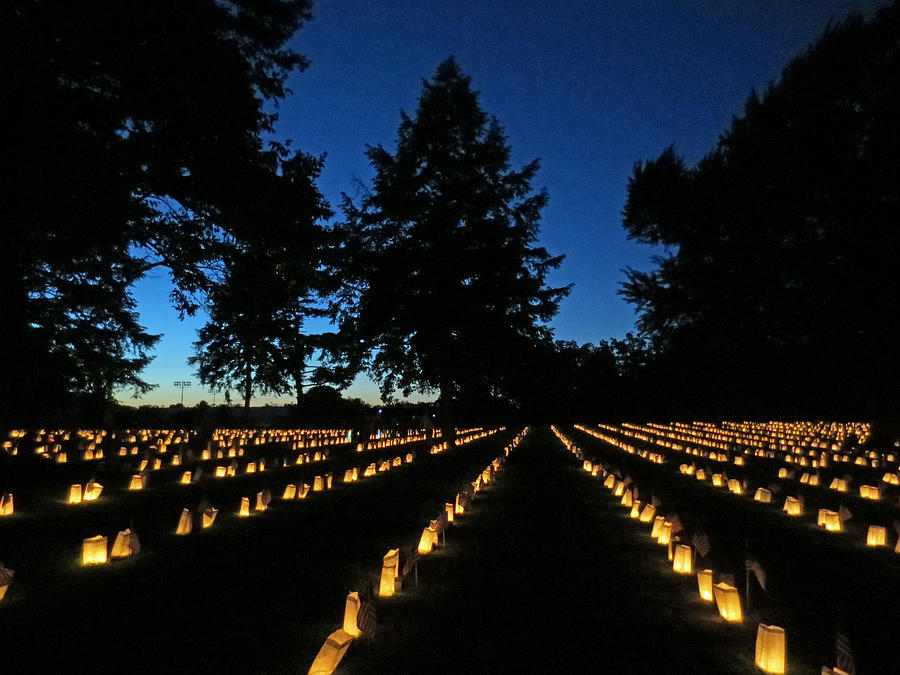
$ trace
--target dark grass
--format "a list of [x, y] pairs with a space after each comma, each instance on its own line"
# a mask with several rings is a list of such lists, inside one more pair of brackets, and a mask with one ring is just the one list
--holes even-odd
[[[286, 484], [313, 483], [314, 476], [333, 472], [335, 488], [341, 484], [345, 468], [367, 464], [411, 452], [427, 457], [422, 443], [363, 453], [352, 452], [349, 446], [330, 448], [331, 456], [324, 461], [276, 467], [276, 462], [285, 460], [279, 448], [253, 447], [237, 460], [239, 467], [236, 477], [214, 478], [215, 466], [231, 464], [231, 459], [211, 460], [164, 468], [150, 473], [149, 489], [136, 491], [127, 490], [131, 475], [137, 472], [138, 457], [112, 458], [99, 462], [73, 462], [59, 465], [36, 457], [1, 458], [4, 487], [15, 494], [16, 514], [12, 517], [0, 519], [0, 537], [16, 544], [4, 550], [6, 565], [39, 573], [80, 561], [80, 543], [83, 538], [99, 534], [110, 536], [132, 524], [143, 542], [156, 543], [174, 533], [183, 507], [195, 511], [203, 500], [219, 510], [216, 524], [232, 519], [245, 523], [236, 517], [242, 497], [249, 497], [252, 510], [259, 490], [269, 489], [277, 503]], [[105, 485], [100, 500], [73, 505], [66, 504], [70, 484], [78, 483], [84, 486], [91, 478]], [[56, 549], [61, 542], [68, 542], [71, 547], [68, 562], [48, 554], [47, 546]], [[247, 463], [267, 458], [267, 471], [248, 474], [243, 472]], [[202, 479], [183, 486], [179, 480], [186, 469], [196, 473], [202, 467]], [[195, 512], [195, 529], [200, 527]], [[53, 537], [41, 535], [52, 530]], [[249, 520], [259, 516], [254, 512]]]
[[[615, 448], [575, 429], [565, 431], [584, 449], [585, 455], [609, 462], [634, 478], [644, 499], [649, 499], [652, 490], [662, 502], [664, 511], [675, 510], [688, 529], [698, 529], [708, 533], [713, 549], [708, 560], [700, 560], [698, 565], [734, 574], [743, 600], [746, 584], [744, 561], [748, 554], [760, 561], [768, 573], [768, 589], [764, 593], [754, 580], [750, 580], [751, 604], [744, 622], [755, 629], [757, 621], [779, 625], [786, 629], [789, 671], [793, 675], [818, 675], [822, 665], [834, 665], [835, 632], [839, 624], [849, 637], [859, 672], [880, 674], [900, 673], [900, 643], [897, 639], [897, 628], [900, 624], [900, 555], [885, 549], [876, 550], [862, 545], [865, 527], [851, 521], [851, 533], [829, 533], [815, 526], [814, 511], [820, 505], [835, 509], [841, 500], [849, 504], [846, 496], [828, 490], [796, 488], [785, 492], [796, 495], [799, 489], [803, 490], [808, 515], [801, 519], [789, 517], [779, 511], [785, 491], [776, 497], [778, 504], [766, 505], [752, 501], [752, 493], [739, 496], [678, 472], [678, 465], [688, 460], [680, 453], [661, 466]], [[860, 498], [850, 506], [859, 520], [868, 515]], [[887, 507], [872, 502], [871, 511], [881, 513]], [[729, 467], [729, 476], [741, 474]], [[778, 471], [775, 466], [759, 471]], [[701, 459], [696, 466], [706, 466]]]
[[[511, 431], [435, 456], [420, 445], [415, 462], [351, 485], [342, 484], [343, 468], [407, 453], [409, 446], [333, 457], [326, 463], [268, 470], [234, 479], [209, 479], [191, 487], [176, 483], [183, 469], [153, 472], [150, 489], [144, 493], [117, 489], [111, 474], [96, 477], [107, 486], [100, 502], [69, 507], [62, 502], [69, 482], [86, 482], [79, 472], [97, 470], [72, 464], [37, 468], [39, 490], [21, 482], [31, 469], [19, 469], [17, 515], [0, 520], [0, 560], [16, 570], [16, 577], [0, 607], [0, 673], [119, 672], [159, 673], [161, 672], [230, 673], [306, 672], [323, 640], [340, 625], [347, 592], [377, 579], [383, 554], [390, 548], [413, 544], [427, 520], [438, 515], [445, 501], [501, 450]], [[144, 549], [137, 558], [94, 568], [80, 567], [81, 539], [100, 533], [110, 537], [128, 526], [132, 516]], [[193, 508], [205, 496], [220, 512], [213, 528], [186, 536], [173, 535], [182, 507]], [[279, 498], [284, 485], [331, 470], [336, 478], [333, 491], [312, 494], [307, 500], [284, 502]], [[236, 516], [241, 496], [254, 498], [257, 491], [268, 487], [275, 498], [267, 511], [244, 520]], [[119, 489], [127, 485], [127, 470], [119, 471]]]
[[379, 603], [380, 628], [375, 640], [352, 645], [339, 673], [512, 673], [535, 672], [566, 673], [752, 673], [753, 641], [747, 628], [728, 626], [696, 598], [696, 580], [673, 575], [663, 547], [654, 544], [645, 530], [637, 527], [595, 479], [580, 471], [580, 463], [564, 451], [547, 429], [532, 432], [511, 456], [500, 479], [479, 494], [475, 504], [449, 531], [447, 547], [421, 560], [418, 586]]
[[[802, 495], [806, 502], [808, 517], [814, 519], [816, 511], [821, 507], [837, 510], [840, 504], [846, 505], [853, 513], [855, 523], [886, 525], [892, 531], [892, 522], [900, 517], [898, 506], [900, 487], [882, 483], [883, 474], [892, 469], [887, 466], [875, 468], [868, 465], [860, 466], [853, 463], [834, 462], [830, 451], [826, 453], [828, 460], [828, 466], [818, 468], [783, 463], [770, 458], [762, 458], [751, 455], [743, 455], [744, 465], [725, 464], [656, 447], [671, 457], [673, 463], [695, 464], [699, 468], [703, 467], [714, 468], [716, 473], [726, 472], [729, 478], [746, 479], [753, 487], [745, 497], [752, 500], [755, 488], [776, 485], [779, 490], [772, 496], [778, 507], [783, 505], [785, 495]], [[881, 500], [863, 499], [859, 493], [859, 486], [865, 484], [881, 487]], [[834, 477], [851, 477], [849, 491], [842, 493], [829, 488]], [[804, 472], [811, 474], [819, 473], [820, 483], [817, 487], [799, 483], [799, 479]], [[860, 541], [864, 541], [865, 529], [860, 525], [849, 533]], [[795, 473], [792, 479], [778, 479], [778, 470], [783, 467]], [[653, 447], [636, 439], [622, 436], [624, 440], [634, 445]], [[822, 450], [816, 450], [817, 459]]]
[[[698, 601], [695, 578], [673, 575], [665, 553], [600, 484], [545, 430], [536, 430], [511, 457], [503, 477], [480, 494], [473, 508], [447, 533], [448, 546], [421, 560], [418, 585], [379, 603], [380, 628], [374, 641], [355, 641], [339, 671], [343, 673], [522, 672], [751, 673], [757, 619], [787, 627], [790, 675], [807, 675], [834, 661], [834, 609], [840, 605], [861, 673], [899, 673], [895, 635], [900, 616], [899, 555], [867, 549], [850, 536], [830, 534], [764, 506], [677, 474], [679, 462], [656, 466], [568, 429], [587, 452], [626, 469], [645, 493], [652, 484], [665, 505], [674, 505], [687, 526], [705, 528], [714, 544], [710, 567], [735, 573], [741, 587], [745, 543], [770, 572], [770, 593], [755, 588], [745, 626], [725, 625], [712, 606]], [[15, 482], [17, 515], [0, 520], [0, 559], [18, 572], [0, 608], [0, 673], [96, 672], [305, 673], [325, 637], [341, 625], [345, 594], [377, 580], [383, 554], [390, 548], [414, 545], [422, 528], [458, 490], [502, 450], [512, 431], [432, 457], [420, 445], [415, 463], [349, 486], [340, 482], [345, 468], [409, 452], [407, 445], [372, 453], [333, 452], [328, 462], [274, 469], [272, 460], [285, 453], [263, 448], [252, 451], [270, 455], [267, 472], [185, 486], [176, 483], [186, 466], [153, 473], [149, 492], [124, 491], [131, 467], [108, 461], [104, 474], [94, 465], [52, 465], [27, 458], [3, 479]], [[79, 565], [81, 539], [101, 532], [111, 537], [133, 517], [145, 550], [138, 558], [88, 570]], [[182, 506], [192, 508], [205, 497], [221, 510], [214, 528], [181, 538], [173, 534]], [[328, 471], [334, 472], [335, 490], [292, 503], [279, 500], [283, 486]], [[99, 503], [71, 507], [63, 504], [69, 482], [85, 482], [94, 474], [106, 487]], [[241, 496], [252, 497], [266, 487], [275, 497], [269, 511], [243, 520], [235, 516]], [[830, 499], [835, 493], [810, 490], [806, 500]]]

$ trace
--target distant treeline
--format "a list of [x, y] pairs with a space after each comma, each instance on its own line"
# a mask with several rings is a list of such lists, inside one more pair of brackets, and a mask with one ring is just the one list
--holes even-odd
[[211, 405], [204, 400], [193, 406], [175, 404], [167, 406], [146, 405], [132, 406], [120, 404], [108, 407], [102, 419], [93, 420], [97, 426], [109, 429], [135, 428], [168, 429], [178, 428], [196, 430], [206, 438], [214, 428], [266, 427], [271, 428], [314, 428], [345, 429], [360, 433], [373, 433], [378, 430], [399, 430], [433, 428], [433, 406], [428, 403], [399, 403], [391, 405], [372, 406], [357, 398], [344, 398], [336, 389], [326, 386], [312, 387], [305, 397], [302, 409], [293, 404], [253, 406], [246, 411], [242, 405]]

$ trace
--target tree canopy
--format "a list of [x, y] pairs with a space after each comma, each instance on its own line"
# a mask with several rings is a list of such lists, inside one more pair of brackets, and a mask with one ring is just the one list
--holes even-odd
[[452, 58], [440, 64], [432, 81], [426, 81], [414, 118], [403, 113], [394, 153], [378, 145], [366, 152], [375, 171], [374, 185], [358, 206], [345, 197], [343, 261], [339, 272], [346, 282], [341, 294], [343, 331], [373, 351], [368, 367], [381, 384], [382, 394], [439, 391], [444, 429], [450, 434], [453, 401], [463, 394], [477, 395], [496, 390], [533, 345], [550, 339], [550, 330], [542, 323], [552, 318], [567, 289], [546, 286], [548, 272], [559, 265], [563, 256], [552, 256], [536, 243], [541, 210], [547, 202], [546, 192], [534, 192], [530, 185], [539, 167], [536, 160], [517, 170], [510, 169], [510, 149], [499, 123], [482, 111], [469, 81]]
[[0, 268], [0, 306], [5, 326], [0, 335], [0, 419], [17, 424], [44, 420], [88, 388], [101, 399], [108, 399], [114, 387], [130, 386], [140, 393], [151, 387], [138, 376], [155, 341], [138, 323], [130, 286], [152, 268], [166, 268], [176, 285], [172, 300], [178, 310], [189, 313], [198, 308], [234, 243], [270, 235], [268, 220], [257, 216], [257, 194], [270, 192], [283, 162], [292, 158], [288, 146], [264, 143], [262, 136], [273, 129], [272, 103], [286, 95], [285, 81], [290, 71], [306, 68], [304, 57], [283, 47], [287, 40], [311, 14], [308, 0], [159, 0], [138, 3], [15, 1], [4, 6], [0, 23], [0, 49], [5, 97], [12, 109], [0, 131], [5, 156], [4, 191], [5, 226], [0, 232], [4, 263]]
[[323, 160], [298, 153], [290, 161], [282, 163], [275, 191], [259, 195], [259, 208], [253, 216], [267, 222], [266, 231], [247, 242], [239, 242], [225, 261], [224, 278], [212, 286], [209, 296], [210, 320], [200, 329], [189, 364], [195, 366], [201, 383], [220, 390], [238, 389], [247, 410], [254, 392], [279, 395], [295, 392], [299, 407], [306, 378], [315, 370], [309, 360], [318, 345], [315, 337], [306, 333], [304, 323], [308, 318], [324, 316], [326, 312], [322, 295], [327, 294], [329, 283], [321, 267], [329, 239], [320, 222], [332, 214], [315, 185]]
[[667, 249], [650, 272], [630, 271], [621, 293], [640, 310], [639, 326], [651, 340], [656, 357], [653, 377], [685, 414], [764, 416], [866, 416], [894, 409], [900, 400], [895, 375], [900, 365], [894, 345], [900, 321], [892, 301], [900, 292], [900, 277], [893, 273], [900, 249], [900, 126], [900, 6], [894, 4], [867, 20], [855, 16], [829, 28], [813, 46], [793, 60], [761, 97], [751, 93], [741, 117], [735, 119], [713, 150], [691, 168], [670, 147], [655, 160], [638, 164], [630, 180], [623, 224], [630, 238]]

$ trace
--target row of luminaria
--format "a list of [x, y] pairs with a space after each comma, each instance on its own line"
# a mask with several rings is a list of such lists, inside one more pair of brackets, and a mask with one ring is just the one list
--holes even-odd
[[[765, 504], [773, 503], [775, 493], [781, 490], [779, 483], [771, 483], [766, 487], [759, 486], [754, 491], [747, 481], [729, 477], [723, 465], [732, 464], [739, 467], [745, 464], [745, 455], [752, 454], [747, 449], [730, 459], [725, 451], [706, 452], [692, 447], [683, 448], [674, 443], [655, 441], [647, 435], [608, 425], [599, 425], [599, 430], [576, 424], [578, 429], [632, 454], [658, 456], [663, 452], [682, 451], [694, 457], [690, 464], [682, 463], [679, 467], [680, 474], [694, 477], [700, 481], [708, 481], [714, 487], [726, 488], [734, 495], [753, 493], [753, 501]], [[816, 514], [816, 524], [829, 532], [840, 532], [844, 530], [843, 524], [852, 518], [852, 512], [842, 504], [836, 504], [834, 509], [820, 508]], [[866, 527], [862, 543], [869, 547], [883, 547], [888, 545], [888, 528], [882, 524], [871, 524]], [[896, 484], [897, 472], [885, 472], [881, 487], [860, 485], [860, 495], [862, 499], [879, 500], [886, 490], [885, 485]], [[781, 508], [788, 516], [802, 516], [804, 512], [804, 501], [802, 496], [787, 495]], [[653, 443], [660, 447], [660, 452], [640, 450], [618, 435]], [[849, 476], [833, 478], [828, 489], [845, 494], [850, 480]], [[804, 473], [799, 478], [799, 483], [811, 487], [819, 487], [819, 473]], [[705, 458], [708, 462], [719, 462], [723, 468], [713, 470], [696, 466], [695, 457]], [[782, 466], [778, 471], [778, 481], [788, 481], [794, 478], [793, 470]], [[773, 459], [761, 450], [757, 450], [754, 459]], [[872, 461], [893, 462], [893, 453], [885, 453], [886, 457]], [[816, 467], [827, 465], [827, 459], [814, 460]], [[894, 546], [895, 552], [900, 553], [900, 536]], [[627, 425], [633, 429], [639, 426]]]
[[[441, 537], [455, 518], [463, 514], [476, 493], [493, 480], [501, 469], [505, 459], [527, 433], [527, 427], [504, 450], [504, 454], [494, 460], [480, 472], [471, 485], [457, 494], [453, 502], [446, 502], [444, 511], [424, 528], [416, 547], [402, 556], [400, 548], [390, 549], [383, 558], [377, 594], [381, 598], [391, 598], [401, 588], [405, 579], [411, 574], [418, 575], [418, 557], [430, 554], [436, 545], [440, 545]], [[370, 618], [374, 613], [374, 598], [369, 593], [362, 597], [358, 591], [352, 591], [346, 597], [342, 627], [332, 632], [325, 640], [308, 671], [309, 675], [331, 675], [344, 657], [354, 639], [364, 636], [371, 637], [374, 625]], [[487, 432], [476, 430], [463, 436], [457, 443], [467, 443], [496, 433], [500, 429]], [[431, 454], [437, 454], [447, 449], [444, 444], [432, 447]]]
[[[656, 505], [651, 503], [641, 508], [630, 492], [637, 492], [636, 486], [629, 487], [628, 480], [607, 470], [603, 464], [584, 460], [583, 453], [568, 439], [558, 432], [566, 447], [583, 461], [583, 468], [594, 476], [605, 477], [604, 486], [613, 491], [614, 495], [621, 498], [621, 503], [631, 508], [630, 516], [644, 523], [654, 521], [651, 535], [657, 542], [668, 546], [669, 560], [673, 562], [673, 569], [676, 573], [693, 574], [693, 550], [691, 546], [675, 543], [674, 536], [682, 525], [676, 515], [670, 520], [655, 513]], [[729, 622], [743, 622], [743, 616], [740, 604], [740, 596], [731, 577], [714, 584], [714, 571], [706, 569], [697, 572], [698, 588], [702, 601], [715, 602], [722, 618]], [[785, 639], [783, 629], [760, 622], [757, 630], [756, 665], [765, 672], [785, 673]], [[576, 425], [577, 429], [589, 434], [620, 450], [655, 463], [663, 463], [662, 455], [645, 449], [641, 450], [622, 440], [581, 425]], [[828, 528], [833, 519], [840, 520], [840, 514], [824, 510], [819, 515], [819, 525]], [[728, 484], [728, 477], [713, 475], [713, 485], [721, 487]], [[747, 559], [747, 572], [759, 573], [758, 561]], [[735, 486], [733, 482], [728, 488], [732, 494], [741, 494], [747, 490], [745, 485]], [[823, 667], [822, 673], [839, 674], [844, 673], [838, 668]], [[694, 472], [683, 464], [679, 468], [681, 475], [690, 475]], [[759, 498], [762, 493], [756, 491], [755, 501], [766, 502], [765, 498]], [[792, 503], [786, 502], [785, 510], [790, 516]], [[609, 431], [608, 425], [597, 425]]]
[[[691, 545], [678, 542], [676, 520], [671, 520], [658, 512], [658, 505], [653, 503], [643, 503], [634, 495], [639, 493], [636, 485], [628, 479], [617, 475], [601, 463], [586, 459], [581, 449], [555, 426], [551, 428], [564, 446], [582, 462], [582, 468], [592, 476], [603, 481], [603, 486], [611, 491], [614, 496], [619, 498], [619, 503], [629, 509], [631, 517], [641, 523], [651, 525], [651, 537], [659, 544], [667, 547], [668, 557], [674, 573], [684, 575], [694, 575], [694, 551]], [[730, 623], [741, 623], [743, 619], [739, 593], [734, 585], [723, 580], [714, 583], [714, 572], [708, 568], [696, 573], [701, 600], [715, 603], [721, 618]], [[755, 661], [757, 667], [765, 673], [785, 674], [786, 644], [784, 628], [760, 622], [758, 626]]]

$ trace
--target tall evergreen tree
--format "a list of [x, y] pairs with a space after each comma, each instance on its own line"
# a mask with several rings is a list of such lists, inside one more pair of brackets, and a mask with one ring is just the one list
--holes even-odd
[[453, 404], [461, 396], [496, 392], [509, 370], [518, 367], [513, 356], [550, 337], [550, 330], [543, 323], [553, 317], [568, 288], [548, 288], [546, 275], [563, 260], [536, 245], [540, 212], [548, 200], [545, 192], [534, 193], [530, 184], [539, 167], [536, 160], [516, 171], [509, 168], [510, 149], [499, 123], [482, 111], [469, 81], [451, 57], [440, 65], [432, 82], [425, 82], [414, 119], [402, 114], [395, 153], [377, 145], [366, 152], [376, 173], [373, 188], [358, 207], [345, 197], [344, 287], [342, 330], [373, 350], [369, 366], [384, 394], [439, 391], [441, 423], [446, 438], [453, 442]]

